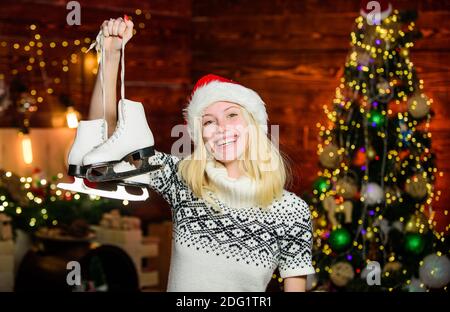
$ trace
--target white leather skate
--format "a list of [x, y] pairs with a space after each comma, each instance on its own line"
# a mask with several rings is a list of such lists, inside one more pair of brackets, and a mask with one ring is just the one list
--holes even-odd
[[[100, 182], [125, 179], [160, 169], [160, 166], [156, 166], [150, 165], [148, 159], [154, 155], [154, 138], [147, 122], [144, 109], [141, 103], [125, 99], [124, 72], [124, 46], [122, 40], [121, 67], [121, 99], [118, 105], [118, 120], [117, 125], [113, 134], [108, 140], [85, 155], [83, 159], [83, 166], [87, 167], [86, 178], [92, 182]], [[129, 170], [121, 171], [115, 170], [115, 165], [122, 161], [127, 161], [134, 165], [133, 161], [138, 161], [137, 167], [128, 167]]]
[[[56, 187], [66, 190], [109, 198], [133, 201], [145, 201], [149, 196], [148, 190], [149, 176], [144, 174], [135, 176], [120, 181], [113, 181], [116, 183], [96, 183], [94, 188], [87, 185], [84, 180], [86, 173], [86, 168], [83, 164], [83, 157], [96, 147], [107, 141], [107, 124], [105, 118], [101, 119], [80, 121], [77, 131], [75, 139], [68, 157], [69, 168], [67, 174], [75, 179], [73, 183], [59, 183]], [[125, 162], [120, 162], [114, 165], [114, 170], [119, 171], [117, 172], [136, 169], [133, 165]], [[102, 55], [100, 60], [104, 60], [103, 37], [101, 30], [96, 40], [96, 49], [98, 53], [100, 47]], [[105, 96], [103, 80], [104, 78], [103, 65], [101, 65], [102, 69], [101, 74], [102, 95], [104, 114], [105, 117]], [[135, 190], [138, 189], [140, 194], [131, 193], [125, 188], [130, 186]]]

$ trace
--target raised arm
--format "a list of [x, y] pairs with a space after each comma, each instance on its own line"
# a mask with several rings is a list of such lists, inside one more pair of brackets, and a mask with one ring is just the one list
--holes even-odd
[[108, 124], [108, 134], [111, 135], [115, 128], [117, 117], [116, 87], [120, 58], [122, 40], [125, 40], [125, 44], [133, 37], [133, 22], [125, 16], [125, 19], [119, 18], [115, 19], [105, 20], [101, 26], [104, 35], [105, 59], [99, 67], [93, 93], [91, 98], [89, 114], [89, 120], [103, 118], [102, 92], [100, 79], [101, 73], [101, 66], [104, 66], [105, 74], [104, 72], [105, 93], [106, 91], [105, 103], [106, 107], [105, 118]]

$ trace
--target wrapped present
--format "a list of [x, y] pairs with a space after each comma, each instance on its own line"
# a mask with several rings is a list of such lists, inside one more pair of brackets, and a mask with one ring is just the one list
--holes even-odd
[[118, 210], [112, 210], [111, 212], [103, 214], [100, 223], [99, 223], [101, 227], [105, 228], [121, 230], [140, 230], [141, 226], [141, 222], [139, 218], [128, 216], [121, 216]]
[[139, 218], [133, 217], [123, 217], [122, 220], [121, 224], [121, 228], [124, 230], [140, 230], [141, 226], [141, 223]]

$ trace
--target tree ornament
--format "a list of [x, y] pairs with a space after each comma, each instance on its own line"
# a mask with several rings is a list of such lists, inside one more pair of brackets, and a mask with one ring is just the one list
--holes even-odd
[[356, 56], [356, 62], [360, 65], [365, 66], [369, 65], [371, 59], [370, 55], [367, 51], [363, 50], [358, 50]]
[[373, 110], [370, 112], [370, 116], [368, 120], [372, 127], [378, 127], [383, 124], [384, 124], [385, 118], [383, 114], [379, 111], [377, 110]]
[[354, 178], [348, 175], [345, 176], [340, 178], [339, 178], [336, 183], [336, 193], [341, 196], [345, 199], [350, 199], [354, 198], [358, 190], [358, 187], [356, 182]]
[[393, 88], [387, 80], [383, 79], [381, 79], [376, 85], [375, 95], [372, 100], [374, 100], [386, 103], [390, 101], [393, 97], [394, 95]]
[[364, 200], [368, 205], [372, 205], [379, 204], [383, 201], [385, 195], [383, 190], [377, 183], [371, 182], [363, 186], [362, 191], [362, 195], [363, 193]]
[[415, 233], [409, 233], [405, 235], [405, 242], [404, 244], [405, 250], [411, 253], [415, 254], [419, 254], [424, 250], [425, 244], [423, 236], [419, 234]]
[[359, 149], [358, 149], [353, 160], [353, 164], [356, 166], [360, 167], [365, 165], [366, 163], [366, 155], [365, 148], [363, 147]]
[[415, 199], [419, 200], [420, 199], [424, 198], [428, 193], [428, 188], [427, 186], [428, 182], [426, 178], [422, 175], [416, 175], [411, 178], [407, 179], [405, 187], [405, 191]]
[[351, 239], [350, 233], [344, 228], [339, 228], [332, 231], [328, 240], [330, 245], [333, 250], [337, 251], [341, 251], [348, 247], [350, 245]]
[[439, 256], [436, 254], [431, 254], [426, 256], [423, 260], [423, 264], [419, 267], [419, 275], [420, 279], [427, 287], [434, 288], [441, 288], [447, 285], [450, 281], [450, 261], [447, 256], [443, 255]]
[[386, 200], [389, 199], [393, 200], [397, 199], [398, 200], [401, 196], [401, 191], [397, 185], [391, 185], [386, 187], [385, 188], [385, 196]]
[[336, 145], [332, 144], [328, 144], [325, 148], [324, 147], [319, 157], [320, 162], [325, 168], [334, 169], [338, 167], [340, 163], [341, 159], [341, 153]]
[[354, 277], [355, 275], [354, 270], [352, 266], [349, 262], [337, 262], [331, 266], [330, 278], [333, 283], [337, 286], [339, 287], [343, 287], [347, 285]]
[[353, 205], [351, 201], [343, 201], [337, 202], [333, 196], [326, 196], [322, 203], [324, 208], [327, 212], [328, 221], [329, 220], [333, 227], [340, 225], [336, 218], [336, 214], [340, 213], [344, 213], [345, 217], [345, 223], [352, 223], [352, 217]]
[[405, 228], [405, 232], [412, 233], [418, 233], [423, 234], [427, 233], [429, 228], [428, 219], [423, 213], [419, 212], [416, 213], [418, 214], [411, 216], [411, 217], [405, 225], [404, 230]]
[[350, 201], [344, 201], [337, 206], [337, 212], [340, 213], [344, 213], [345, 218], [344, 221], [347, 224], [352, 222], [353, 203]]
[[402, 265], [401, 263], [397, 261], [392, 261], [394, 262], [389, 262], [384, 265], [383, 269], [383, 273], [388, 272], [390, 272], [391, 273], [400, 271], [402, 267]]
[[407, 103], [408, 109], [409, 114], [414, 118], [416, 119], [420, 119], [424, 117], [429, 113], [431, 104], [429, 99], [424, 94], [420, 94], [416, 93], [408, 99]]
[[319, 177], [314, 183], [314, 189], [319, 193], [323, 193], [328, 191], [331, 187], [329, 180], [323, 177]]

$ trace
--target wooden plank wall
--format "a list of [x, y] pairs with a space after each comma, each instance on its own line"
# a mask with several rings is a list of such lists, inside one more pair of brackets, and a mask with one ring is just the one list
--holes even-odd
[[[156, 132], [164, 132], [155, 139], [170, 137], [169, 125], [180, 122], [179, 109], [185, 101], [191, 79], [190, 74], [191, 52], [190, 45], [191, 23], [191, 0], [170, 1], [164, 0], [141, 1], [135, 0], [115, 0], [104, 3], [93, 1], [79, 1], [81, 5], [81, 26], [68, 26], [66, 22], [66, 1], [28, 1], [0, 2], [0, 42], [8, 42], [6, 47], [0, 46], [0, 73], [5, 73], [5, 77], [11, 77], [11, 71], [17, 68], [30, 88], [44, 91], [44, 102], [38, 105], [39, 111], [32, 116], [31, 127], [52, 126], [52, 115], [65, 109], [60, 104], [57, 97], [61, 92], [69, 93], [75, 101], [75, 107], [87, 118], [89, 102], [96, 74], [83, 68], [82, 58], [90, 57], [80, 52], [82, 46], [88, 47], [89, 43], [84, 42], [85, 38], [94, 40], [103, 20], [128, 14], [133, 18], [137, 34], [126, 46], [126, 94], [128, 98], [143, 102], [149, 115], [149, 121]], [[54, 90], [53, 95], [45, 94], [42, 83], [42, 75], [38, 66], [29, 73], [24, 69], [30, 56], [35, 56], [35, 52], [25, 52], [23, 48], [33, 37], [36, 33], [40, 35], [43, 43], [44, 59], [46, 63], [45, 69], [50, 81], [50, 85]], [[70, 70], [65, 74], [61, 69], [63, 60], [68, 60]], [[4, 125], [11, 121], [6, 113], [0, 119], [0, 125]], [[71, 53], [79, 55], [77, 64], [71, 63]], [[20, 43], [20, 49], [12, 49], [12, 43]], [[33, 32], [28, 28], [32, 23], [38, 28]], [[53, 83], [52, 78], [61, 78], [60, 84]], [[81, 44], [76, 46], [72, 43], [77, 39], [81, 39]], [[49, 48], [50, 42], [56, 42], [56, 48]], [[171, 143], [164, 145], [167, 140], [160, 140], [165, 149]], [[64, 40], [70, 44], [65, 48], [61, 45]], [[52, 60], [58, 60], [57, 65], [51, 66]], [[135, 9], [141, 9], [142, 13], [137, 15]], [[150, 14], [149, 19], [144, 16], [148, 11]], [[139, 23], [144, 23], [143, 29]]]
[[[326, 121], [322, 107], [331, 104], [349, 46], [349, 37], [353, 23], [359, 12], [359, 1], [335, 0], [306, 0], [302, 1], [290, 0], [195, 0], [193, 4], [193, 10], [192, 77], [196, 79], [206, 73], [212, 72], [232, 78], [258, 91], [266, 102], [271, 123], [280, 125], [281, 147], [292, 159], [296, 178], [293, 189], [298, 195], [310, 190], [318, 168], [316, 123]], [[420, 12], [417, 24], [425, 36], [411, 50], [411, 58], [425, 84], [425, 92], [434, 99], [434, 110], [436, 114], [430, 129], [433, 135], [433, 147], [437, 152], [439, 169], [444, 172], [444, 177], [440, 179], [437, 186], [444, 192], [437, 206], [446, 210], [450, 195], [445, 190], [449, 188], [450, 164], [450, 111], [449, 102], [450, 68], [448, 63], [450, 46], [450, 4], [446, 1], [402, 1], [392, 1], [398, 9], [416, 9]]]

